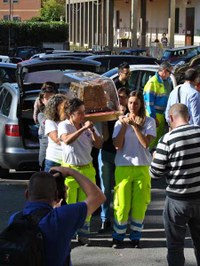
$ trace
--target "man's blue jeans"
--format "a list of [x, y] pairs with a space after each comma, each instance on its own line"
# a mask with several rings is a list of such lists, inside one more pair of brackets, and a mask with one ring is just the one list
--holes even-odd
[[104, 193], [106, 197], [106, 201], [101, 205], [101, 218], [102, 222], [109, 221], [110, 221], [110, 212], [111, 196], [113, 187], [114, 179], [115, 165], [114, 161], [115, 157], [115, 153], [107, 152], [109, 151], [100, 150], [98, 158], [99, 170], [100, 183], [102, 192]]
[[164, 221], [165, 230], [167, 241], [168, 255], [167, 253], [168, 266], [183, 266], [185, 262], [184, 251], [184, 242], [186, 233], [187, 225], [189, 227], [194, 246], [195, 254], [198, 266], [200, 266], [200, 199], [188, 200], [187, 201], [183, 200], [175, 200], [167, 197], [165, 203], [165, 207], [163, 215]]

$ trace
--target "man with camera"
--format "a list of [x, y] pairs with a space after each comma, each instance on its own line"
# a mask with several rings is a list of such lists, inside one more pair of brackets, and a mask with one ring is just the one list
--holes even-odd
[[[105, 201], [105, 197], [101, 190], [86, 177], [72, 168], [62, 167], [52, 167], [51, 173], [41, 172], [37, 172], [32, 175], [29, 182], [28, 187], [25, 193], [27, 200], [27, 202], [23, 210], [23, 215], [28, 215], [39, 209], [48, 209], [49, 211], [46, 215], [42, 217], [38, 224], [44, 238], [45, 256], [45, 265], [52, 266], [62, 266], [71, 265], [70, 254], [70, 242], [77, 229], [83, 226], [86, 216], [90, 215]], [[79, 202], [75, 204], [63, 205], [60, 203], [65, 201], [65, 197], [66, 195], [64, 185], [64, 178], [71, 175], [75, 179], [86, 194], [86, 200], [83, 202]], [[10, 219], [9, 223], [12, 223], [15, 215], [15, 213]]]

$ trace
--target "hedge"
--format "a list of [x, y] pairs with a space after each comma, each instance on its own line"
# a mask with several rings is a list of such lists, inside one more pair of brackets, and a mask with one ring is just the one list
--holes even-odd
[[4, 21], [0, 21], [0, 53], [8, 51], [9, 45], [9, 38], [10, 40], [10, 47], [14, 47], [27, 45], [36, 46], [42, 46], [42, 42], [68, 42], [68, 25], [63, 22], [24, 22]]

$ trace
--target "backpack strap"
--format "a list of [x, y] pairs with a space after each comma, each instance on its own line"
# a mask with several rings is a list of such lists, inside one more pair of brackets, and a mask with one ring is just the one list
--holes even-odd
[[24, 215], [32, 224], [37, 225], [43, 217], [47, 215], [51, 210], [47, 208], [40, 208], [42, 209], [38, 209], [34, 211], [28, 215]]
[[179, 86], [178, 91], [178, 103], [181, 103], [181, 99], [180, 92], [181, 86]]
[[48, 214], [51, 210], [47, 208], [40, 208], [42, 209], [38, 209], [27, 215], [23, 215], [23, 212], [22, 211], [16, 214], [14, 217], [13, 221], [14, 223], [22, 221], [24, 218], [28, 220], [33, 225], [37, 225], [44, 216]]

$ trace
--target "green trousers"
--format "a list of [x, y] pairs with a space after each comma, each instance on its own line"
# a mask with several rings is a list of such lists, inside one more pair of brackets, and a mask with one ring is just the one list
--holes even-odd
[[[67, 204], [72, 204], [77, 202], [81, 202], [85, 200], [86, 198], [86, 196], [82, 189], [76, 181], [72, 176], [68, 176], [65, 180], [65, 184], [67, 187], [67, 201], [66, 199]], [[62, 166], [68, 167], [72, 168], [76, 170], [87, 177], [94, 183], [96, 183], [96, 181], [95, 177], [96, 173], [95, 169], [91, 163], [85, 166], [76, 166], [63, 163]], [[82, 234], [83, 235], [88, 234], [88, 232], [90, 229], [90, 224], [91, 216], [88, 216], [85, 221], [85, 223], [83, 228], [79, 230], [78, 234], [80, 235]]]
[[131, 220], [130, 227], [131, 230], [130, 237], [131, 240], [140, 239], [143, 226], [143, 222], [148, 205], [151, 199], [151, 184], [149, 172], [149, 166], [117, 166], [115, 172], [115, 178], [114, 201], [114, 229], [113, 238], [120, 240], [124, 238], [126, 233], [129, 216]]

